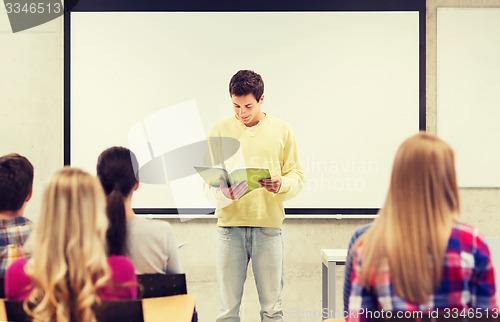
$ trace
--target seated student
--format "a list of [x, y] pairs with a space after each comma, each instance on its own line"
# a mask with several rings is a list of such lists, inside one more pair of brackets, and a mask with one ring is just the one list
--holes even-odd
[[105, 250], [105, 235], [108, 224], [105, 212], [105, 196], [97, 179], [82, 170], [66, 167], [54, 174], [45, 189], [39, 218], [34, 229], [32, 238], [32, 258], [28, 260], [24, 259], [14, 262], [8, 269], [5, 276], [5, 288], [6, 298], [12, 300], [26, 300], [26, 306], [37, 321], [94, 321], [93, 307], [101, 300], [132, 299], [137, 298], [137, 282], [132, 262], [124, 256], [112, 256], [107, 258]]
[[31, 199], [34, 170], [32, 164], [24, 157], [18, 154], [10, 154], [0, 157], [0, 277], [4, 277], [6, 269], [11, 263], [17, 259], [28, 257], [23, 247], [32, 229], [32, 222], [23, 216], [26, 204]]
[[169, 273], [181, 273], [181, 265], [178, 254], [178, 250], [174, 234], [170, 224], [166, 222], [136, 217], [131, 205], [134, 191], [139, 187], [138, 174], [138, 165], [136, 157], [132, 151], [123, 147], [112, 147], [102, 152], [98, 159], [97, 168], [97, 174], [107, 196], [107, 213], [110, 223], [107, 233], [108, 250], [110, 255], [124, 255], [129, 257], [134, 263], [136, 274]]
[[344, 279], [343, 286], [343, 302], [344, 306], [343, 316], [347, 316], [348, 312], [349, 297], [351, 290], [351, 272], [352, 268], [353, 252], [354, 246], [359, 237], [366, 232], [366, 231], [372, 224], [367, 224], [358, 228], [353, 234], [349, 242], [347, 250], [348, 250], [346, 258]]
[[483, 236], [476, 228], [459, 222], [459, 198], [455, 172], [454, 153], [448, 144], [433, 135], [422, 132], [404, 141], [395, 157], [388, 194], [384, 205], [372, 225], [357, 241], [353, 254], [353, 265], [350, 279], [352, 286], [349, 299], [349, 312], [348, 321], [363, 321], [383, 311], [421, 311], [428, 314], [430, 310], [444, 314], [451, 309], [497, 309], [494, 274], [489, 251]]

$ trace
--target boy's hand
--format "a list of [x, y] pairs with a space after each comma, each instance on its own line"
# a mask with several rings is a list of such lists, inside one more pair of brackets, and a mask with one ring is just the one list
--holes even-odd
[[224, 195], [228, 198], [234, 200], [236, 200], [240, 198], [244, 195], [248, 188], [248, 182], [246, 181], [234, 184], [230, 187], [227, 187], [226, 181], [222, 178], [220, 178], [220, 188]]
[[281, 186], [281, 177], [279, 176], [275, 176], [268, 179], [263, 179], [258, 182], [268, 191], [274, 193], [278, 193], [279, 190]]

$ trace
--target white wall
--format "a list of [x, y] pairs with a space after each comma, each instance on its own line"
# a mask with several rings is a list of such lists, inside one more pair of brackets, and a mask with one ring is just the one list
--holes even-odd
[[[0, 6], [0, 154], [16, 151], [25, 155], [32, 161], [36, 168], [34, 197], [27, 210], [28, 217], [36, 217], [43, 181], [55, 170], [63, 164], [62, 153], [63, 74], [62, 33], [62, 18], [43, 26], [15, 34], [11, 33], [4, 7]], [[300, 306], [317, 311], [321, 306], [320, 269], [321, 265], [320, 248], [344, 248], [351, 234], [357, 226], [364, 224], [368, 220], [304, 219], [285, 220], [285, 261], [286, 273], [285, 288], [295, 282], [299, 283], [304, 276], [310, 276], [302, 282], [319, 286], [298, 299], [295, 293], [285, 293], [285, 304], [289, 307]], [[199, 293], [198, 299], [204, 311], [217, 306], [217, 291], [214, 282], [214, 246], [212, 242], [203, 242], [200, 236], [207, 236], [209, 241], [215, 237], [215, 220], [197, 220], [185, 221], [171, 220], [178, 240], [190, 242], [180, 251], [189, 281], [188, 287], [197, 290], [196, 285], [207, 284], [210, 290], [205, 293]], [[463, 0], [427, 1], [427, 117], [428, 131], [436, 133], [436, 6], [491, 6], [500, 7], [500, 1]], [[488, 236], [500, 236], [500, 227], [497, 223], [500, 212], [500, 189], [461, 189], [462, 219], [476, 226]], [[257, 302], [255, 297], [244, 298], [244, 304]], [[255, 321], [255, 316], [252, 310], [252, 316], [243, 321]], [[297, 321], [319, 321], [305, 318]], [[205, 314], [206, 321], [214, 320]], [[304, 283], [301, 289], [310, 289]]]
[[12, 33], [4, 5], [0, 5], [0, 155], [15, 152], [25, 156], [33, 163], [35, 170], [33, 199], [29, 202], [25, 215], [32, 219], [36, 219], [43, 185], [51, 173], [63, 165], [62, 137], [63, 133], [63, 35], [62, 16], [56, 19], [34, 28], [17, 33]]
[[500, 128], [497, 123], [500, 118], [500, 59], [500, 8], [439, 8], [437, 16], [437, 33], [438, 77], [437, 133], [455, 148], [458, 179], [459, 187], [487, 187], [500, 188]]

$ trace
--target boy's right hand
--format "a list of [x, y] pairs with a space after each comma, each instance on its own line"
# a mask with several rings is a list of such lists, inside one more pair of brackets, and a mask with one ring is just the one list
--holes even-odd
[[234, 184], [230, 187], [227, 186], [226, 181], [222, 178], [220, 178], [220, 188], [224, 195], [228, 198], [234, 200], [236, 200], [240, 198], [244, 195], [248, 188], [248, 182], [246, 181]]

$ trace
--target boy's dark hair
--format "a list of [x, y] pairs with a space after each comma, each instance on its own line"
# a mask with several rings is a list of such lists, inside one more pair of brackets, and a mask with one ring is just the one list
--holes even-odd
[[249, 70], [240, 70], [231, 78], [229, 86], [229, 90], [230, 96], [244, 96], [250, 94], [254, 96], [258, 102], [262, 96], [264, 92], [264, 83], [262, 77], [258, 74], [253, 71]]
[[129, 194], [139, 179], [137, 174], [138, 164], [135, 154], [127, 148], [121, 147], [111, 147], [102, 152], [99, 156], [96, 169], [98, 177], [102, 185], [107, 197], [107, 204], [106, 211], [109, 222], [109, 226], [106, 235], [109, 255], [127, 255], [127, 247], [126, 242], [127, 238], [126, 217], [124, 202], [124, 198]]
[[28, 196], [32, 190], [34, 171], [33, 166], [27, 158], [16, 153], [13, 153], [0, 157], [0, 211], [17, 211], [21, 209]]

